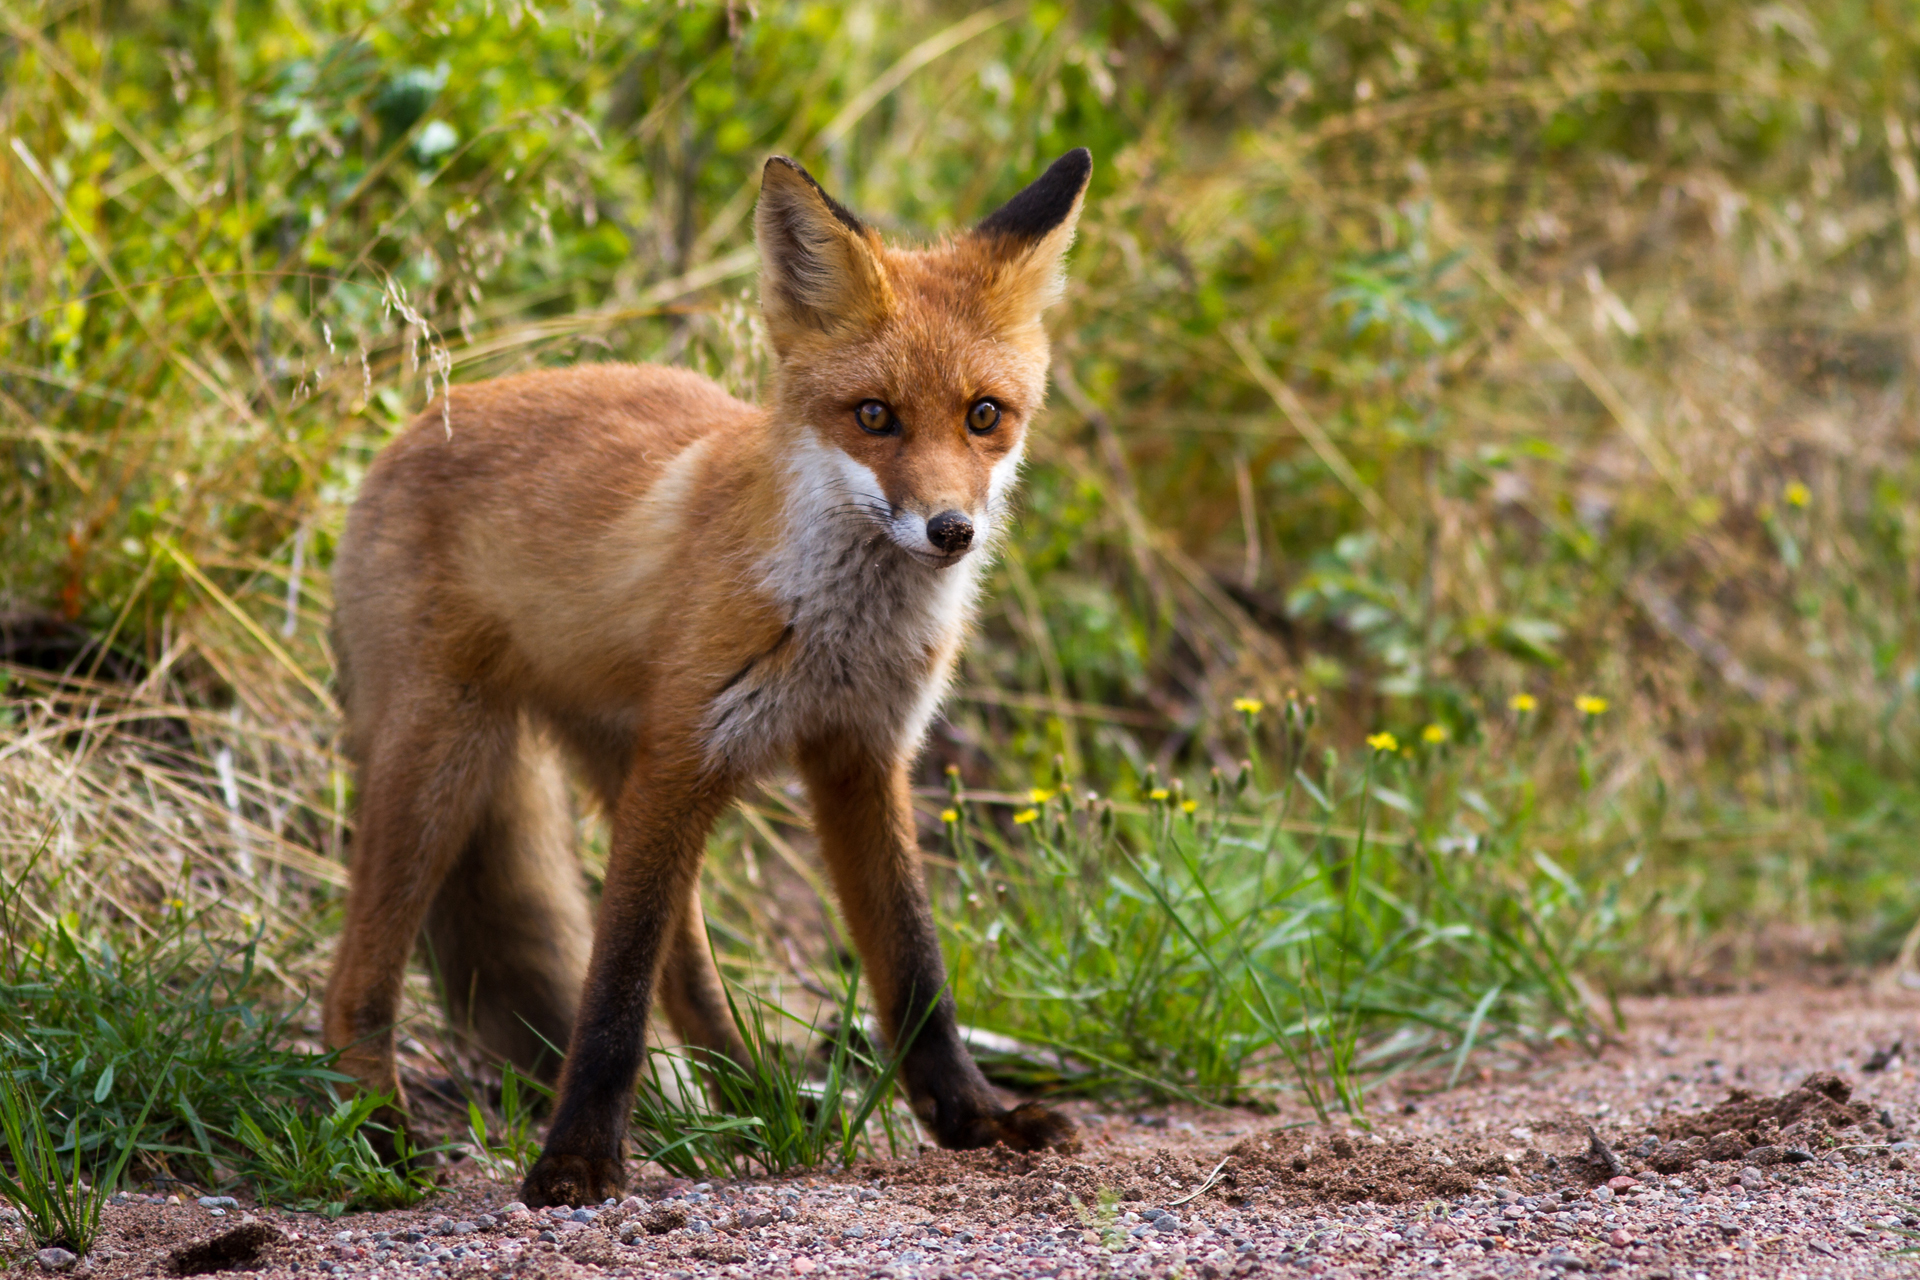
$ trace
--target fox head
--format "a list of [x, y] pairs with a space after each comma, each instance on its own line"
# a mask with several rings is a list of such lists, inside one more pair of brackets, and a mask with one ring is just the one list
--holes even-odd
[[1043, 400], [1050, 351], [1040, 316], [1063, 292], [1063, 269], [1091, 171], [1091, 155], [1082, 147], [1059, 158], [1043, 175], [977, 226], [926, 249], [895, 249], [824, 192], [801, 166], [782, 156], [767, 161], [756, 211], [763, 313], [777, 362], [772, 408], [781, 430], [797, 433], [796, 454], [820, 502], [878, 526], [897, 548], [931, 568], [948, 567], [994, 537], [1022, 456], [1027, 429]]

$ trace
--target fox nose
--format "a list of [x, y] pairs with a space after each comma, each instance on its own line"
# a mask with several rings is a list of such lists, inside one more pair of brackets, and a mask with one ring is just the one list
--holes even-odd
[[946, 555], [956, 555], [969, 549], [974, 533], [974, 527], [968, 516], [957, 510], [948, 510], [928, 518], [926, 526], [926, 536], [931, 543]]

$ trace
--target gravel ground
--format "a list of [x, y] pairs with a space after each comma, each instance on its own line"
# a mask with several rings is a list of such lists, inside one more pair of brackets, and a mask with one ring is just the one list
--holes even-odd
[[[500, 1275], [587, 1279], [602, 1274], [714, 1278], [789, 1276], [1003, 1277], [1369, 1275], [1720, 1277], [1912, 1275], [1904, 1229], [1919, 1225], [1920, 1082], [1893, 1045], [1920, 1042], [1920, 997], [1779, 986], [1736, 996], [1633, 1001], [1628, 1034], [1596, 1059], [1574, 1055], [1486, 1072], [1448, 1092], [1403, 1079], [1370, 1098], [1374, 1130], [1306, 1125], [1300, 1116], [1174, 1109], [1112, 1115], [1075, 1103], [1084, 1149], [1069, 1156], [930, 1152], [832, 1175], [698, 1184], [641, 1175], [627, 1200], [566, 1212], [527, 1212], [506, 1187], [468, 1175], [415, 1211], [350, 1215], [337, 1221], [181, 1197], [137, 1196], [108, 1208], [101, 1242], [87, 1259], [43, 1261], [102, 1278], [242, 1269], [269, 1275], [401, 1276], [448, 1280]], [[29, 1248], [16, 1227], [3, 1240], [17, 1253]]]

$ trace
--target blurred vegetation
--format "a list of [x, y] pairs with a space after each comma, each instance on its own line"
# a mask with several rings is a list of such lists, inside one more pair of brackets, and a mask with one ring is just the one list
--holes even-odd
[[[693, 366], [750, 395], [768, 363], [753, 304], [750, 212], [762, 158], [789, 152], [892, 236], [929, 237], [982, 215], [1067, 147], [1091, 146], [1097, 167], [1057, 333], [1053, 405], [1032, 451], [1024, 513], [925, 766], [930, 848], [946, 765], [959, 767], [980, 839], [1014, 840], [1014, 814], [1060, 756], [1072, 786], [1144, 802], [1156, 778], [1236, 777], [1242, 755], [1282, 752], [1278, 718], [1236, 715], [1234, 699], [1317, 698], [1328, 781], [1372, 768], [1367, 734], [1392, 733], [1401, 806], [1377, 810], [1397, 848], [1479, 900], [1600, 893], [1621, 940], [1578, 950], [1595, 981], [1620, 987], [1723, 982], [1770, 962], [1886, 962], [1920, 911], [1908, 854], [1920, 783], [1920, 481], [1914, 376], [1920, 355], [1920, 30], [1900, 5], [1648, 0], [1505, 0], [1487, 5], [1143, 0], [1001, 6], [309, 0], [0, 0], [0, 607], [55, 613], [112, 642], [57, 679], [12, 651], [0, 762], [0, 856], [18, 872], [44, 842], [28, 909], [119, 929], [182, 903], [211, 929], [268, 930], [261, 972], [293, 994], [322, 963], [351, 799], [332, 741], [326, 565], [359, 475], [437, 386], [549, 363], [641, 358]], [[804, 826], [777, 789], [716, 839], [716, 923], [731, 938], [763, 925], [755, 859]], [[1478, 969], [1443, 1042], [1497, 979]], [[967, 891], [958, 854], [941, 885], [952, 915]]]

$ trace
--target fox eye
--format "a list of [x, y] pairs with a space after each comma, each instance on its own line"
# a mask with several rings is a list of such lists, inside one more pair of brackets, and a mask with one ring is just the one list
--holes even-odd
[[862, 402], [855, 409], [856, 419], [862, 429], [870, 434], [881, 435], [893, 434], [897, 429], [897, 422], [891, 409], [883, 402], [871, 399]]
[[967, 416], [967, 423], [969, 430], [976, 434], [987, 434], [994, 430], [1000, 421], [1001, 411], [997, 403], [991, 399], [983, 399], [976, 402], [971, 408]]

